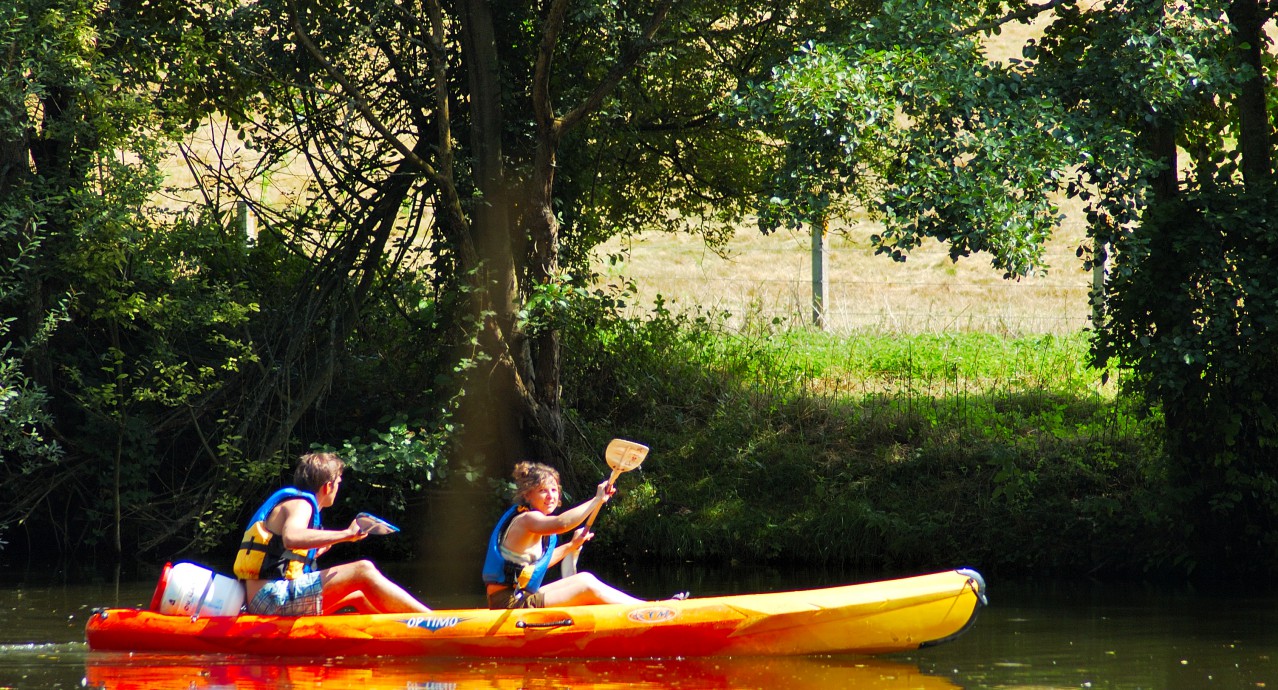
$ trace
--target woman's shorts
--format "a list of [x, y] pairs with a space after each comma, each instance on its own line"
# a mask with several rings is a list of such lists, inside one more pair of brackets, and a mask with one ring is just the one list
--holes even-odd
[[312, 571], [292, 580], [280, 580], [268, 581], [247, 605], [246, 609], [248, 613], [262, 615], [301, 616], [323, 614], [322, 580], [320, 571]]
[[487, 596], [489, 609], [511, 609], [534, 608], [544, 608], [544, 593], [540, 591], [529, 594], [525, 592], [522, 596], [516, 596], [513, 586], [495, 591]]

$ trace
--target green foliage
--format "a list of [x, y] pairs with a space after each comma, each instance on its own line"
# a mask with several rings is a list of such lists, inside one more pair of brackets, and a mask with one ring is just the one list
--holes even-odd
[[[766, 81], [750, 84], [730, 104], [731, 112], [766, 136], [785, 141], [785, 155], [774, 164], [774, 185], [760, 206], [764, 230], [789, 224], [818, 224], [857, 204], [885, 224], [878, 249], [901, 260], [926, 237], [948, 242], [953, 259], [980, 251], [1013, 277], [1040, 270], [1041, 247], [1059, 220], [1054, 202], [1062, 194], [1084, 202], [1090, 242], [1078, 249], [1086, 267], [1110, 270], [1108, 283], [1093, 297], [1106, 308], [1098, 323], [1094, 358], [1130, 369], [1133, 391], [1162, 407], [1173, 492], [1196, 522], [1177, 534], [1193, 534], [1198, 560], [1219, 568], [1263, 567], [1272, 560], [1278, 513], [1270, 452], [1274, 435], [1269, 316], [1278, 279], [1271, 266], [1273, 120], [1272, 56], [1257, 48], [1274, 8], [1253, 0], [1177, 4], [1122, 0], [1103, 4], [1048, 3], [1035, 7], [983, 2], [939, 3], [895, 0], [850, 35], [808, 44]], [[988, 61], [980, 49], [980, 34], [1012, 19], [1036, 15], [1044, 31], [1006, 64]], [[1030, 496], [1035, 475], [1002, 472], [1003, 497]]]
[[884, 223], [884, 232], [874, 238], [879, 250], [901, 261], [928, 236], [948, 241], [953, 259], [982, 251], [1011, 276], [1041, 271], [1041, 249], [1061, 215], [1045, 194], [1056, 187], [1071, 151], [1062, 128], [1043, 124], [1060, 122], [1059, 105], [1033, 90], [1021, 70], [984, 60], [977, 32], [962, 30], [984, 19], [985, 3], [886, 3], [881, 12], [844, 39], [805, 46], [766, 81], [751, 86], [730, 103], [735, 116], [786, 143], [784, 158], [776, 161], [772, 187], [761, 203], [760, 223], [766, 233], [784, 224], [817, 224], [861, 208]]
[[[149, 2], [147, 17], [132, 3], [17, 1], [0, 8], [6, 51], [0, 62], [0, 320], [4, 327], [5, 436], [20, 439], [0, 467], [12, 497], [0, 512], [0, 524], [41, 513], [74, 516], [47, 524], [27, 523], [27, 532], [47, 546], [92, 539], [99, 525], [117, 525], [121, 500], [149, 498], [142, 478], [153, 462], [155, 419], [130, 418], [125, 411], [161, 398], [173, 402], [191, 391], [169, 356], [133, 360], [126, 338], [146, 339], [157, 301], [130, 289], [132, 277], [118, 278], [133, 269], [146, 274], [150, 266], [130, 266], [127, 257], [134, 225], [142, 235], [155, 228], [141, 209], [155, 190], [156, 170], [152, 164], [167, 125], [152, 89], [173, 37], [183, 34], [183, 23], [165, 12], [187, 3]], [[158, 353], [172, 353], [162, 334], [151, 339]], [[86, 509], [83, 496], [95, 497]]]
[[1278, 403], [1274, 386], [1278, 341], [1278, 282], [1274, 260], [1278, 246], [1278, 214], [1269, 196], [1206, 194], [1159, 206], [1146, 218], [1141, 234], [1128, 239], [1114, 269], [1116, 294], [1109, 306], [1110, 323], [1097, 348], [1128, 363], [1138, 377], [1132, 382], [1162, 401], [1172, 442], [1179, 451], [1172, 476], [1187, 489], [1186, 507], [1199, 517], [1191, 538], [1204, 549], [1204, 558], [1229, 559], [1234, 554], [1272, 554], [1276, 547], [1272, 526], [1278, 523], [1278, 493], [1271, 449], [1278, 443]]
[[[147, 167], [102, 162], [101, 194], [75, 194], [69, 207], [79, 239], [62, 260], [76, 294], [70, 322], [59, 336], [63, 394], [74, 400], [83, 421], [77, 431], [63, 431], [87, 466], [79, 480], [89, 492], [109, 498], [84, 508], [89, 523], [113, 528], [127, 521], [145, 533], [166, 534], [171, 520], [185, 521], [209, 509], [206, 483], [227, 481], [238, 473], [231, 459], [207, 446], [221, 441], [211, 432], [188, 450], [206, 461], [188, 464], [178, 485], [156, 480], [170, 474], [175, 459], [160, 451], [156, 428], [160, 421], [205, 413], [227, 381], [260, 363], [245, 330], [259, 309], [239, 278], [249, 250], [212, 217], [168, 216], [143, 210], [156, 184]], [[230, 424], [208, 421], [208, 431]], [[98, 533], [90, 530], [85, 540], [93, 545]]]
[[[3, 208], [7, 213], [0, 217], [0, 245], [10, 248], [0, 269], [0, 477], [22, 477], [57, 464], [63, 455], [63, 448], [52, 438], [53, 418], [48, 409], [49, 397], [47, 390], [27, 375], [21, 363], [28, 348], [10, 337], [16, 317], [8, 316], [21, 301], [23, 290], [32, 270], [33, 258], [38, 252], [41, 238], [36, 229], [24, 224], [18, 203]], [[48, 313], [34, 336], [34, 345], [44, 345], [65, 312], [60, 309]], [[7, 511], [0, 511], [0, 534], [15, 516]]]
[[1219, 40], [1221, 8], [1202, 4], [1164, 9], [1157, 3], [1117, 3], [1084, 10], [1069, 2], [1056, 7], [1042, 39], [1027, 43], [1023, 59], [991, 64], [980, 50], [981, 28], [998, 26], [1002, 5], [983, 3], [926, 3], [907, 0], [885, 4], [881, 13], [844, 38], [805, 46], [769, 79], [742, 91], [729, 105], [737, 117], [786, 142], [785, 157], [776, 162], [773, 187], [761, 204], [761, 223], [766, 232], [783, 224], [816, 224], [858, 205], [885, 224], [878, 249], [900, 260], [929, 236], [949, 243], [954, 258], [984, 251], [1011, 276], [1041, 271], [1041, 246], [1060, 219], [1051, 194], [1063, 192], [1089, 201], [1094, 237], [1105, 243], [1116, 229], [1137, 219], [1150, 181], [1163, 163], [1148, 148], [1145, 132], [1193, 113], [1211, 126], [1182, 129], [1202, 152], [1221, 149], [1219, 114], [1203, 108], [1205, 94], [1236, 88], [1244, 74]]
[[832, 337], [821, 333], [785, 331], [761, 323], [734, 335], [705, 315], [676, 315], [660, 309], [645, 321], [618, 319], [593, 332], [573, 331], [568, 369], [575, 372], [567, 391], [587, 437], [572, 472], [587, 482], [606, 472], [593, 453], [612, 435], [639, 439], [653, 448], [641, 471], [622, 476], [621, 493], [601, 518], [596, 547], [627, 557], [751, 564], [775, 562], [898, 570], [969, 564], [997, 572], [1047, 572], [1065, 566], [1115, 574], [1170, 569], [1179, 553], [1162, 535], [1174, 521], [1165, 506], [1166, 480], [1159, 453], [1159, 419], [1145, 414], [1143, 405], [1100, 384], [1103, 372], [1086, 366], [1087, 337], [1008, 339], [985, 335]]
[[399, 514], [403, 514], [411, 495], [421, 491], [427, 484], [441, 481], [447, 474], [447, 454], [454, 430], [450, 423], [428, 426], [420, 421], [410, 422], [403, 413], [382, 420], [378, 428], [369, 430], [367, 434], [346, 439], [338, 446], [314, 444], [312, 449], [336, 452], [359, 479], [364, 495], [356, 494], [355, 501], [372, 499]]
[[[62, 454], [62, 448], [47, 434], [53, 425], [53, 419], [47, 410], [48, 396], [45, 390], [25, 376], [21, 368], [21, 360], [13, 350], [12, 343], [6, 341], [0, 348], [0, 460], [5, 466], [2, 475], [27, 475], [46, 465], [56, 464]], [[0, 322], [0, 338], [7, 336], [8, 326]], [[0, 519], [0, 531], [6, 523]]]
[[[173, 164], [173, 138], [218, 100], [234, 118], [247, 118], [268, 86], [229, 68], [221, 33], [228, 12], [243, 3], [130, 0], [112, 3], [23, 0], [0, 8], [8, 50], [0, 63], [0, 192], [0, 324], [6, 336], [1, 354], [5, 416], [0, 429], [6, 448], [0, 469], [15, 498], [0, 510], [0, 524], [38, 514], [70, 518], [28, 520], [26, 533], [41, 552], [106, 547], [117, 554], [214, 547], [237, 526], [246, 502], [289, 471], [288, 448], [352, 437], [393, 412], [445, 406], [451, 395], [447, 382], [432, 391], [443, 354], [420, 343], [438, 341], [437, 299], [375, 249], [366, 249], [375, 301], [355, 313], [313, 307], [306, 298], [321, 294], [345, 308], [360, 282], [353, 270], [316, 256], [312, 247], [338, 245], [350, 223], [320, 198], [263, 218], [260, 242], [250, 244], [225, 216], [228, 193], [212, 171], [194, 168], [204, 203], [180, 207], [193, 190], [164, 189], [160, 166]], [[357, 409], [333, 405], [337, 423], [316, 405], [323, 384], [355, 391]], [[265, 146], [267, 168], [297, 151], [293, 139]], [[425, 480], [398, 477], [405, 494]], [[247, 43], [236, 48], [254, 56], [261, 46]], [[322, 285], [325, 265], [339, 278]], [[399, 298], [427, 308], [404, 310]]]
[[573, 280], [572, 276], [565, 272], [544, 283], [533, 287], [517, 315], [523, 330], [531, 335], [564, 328], [581, 315], [582, 309], [590, 310], [593, 293]]
[[[632, 78], [622, 81], [597, 115], [569, 134], [561, 148], [557, 187], [564, 233], [560, 259], [564, 265], [583, 270], [590, 262], [590, 249], [609, 238], [654, 230], [699, 234], [713, 247], [722, 247], [749, 212], [768, 168], [774, 144], [744, 135], [737, 122], [716, 116], [715, 105], [738, 85], [762, 79], [773, 66], [784, 61], [799, 42], [822, 36], [841, 35], [852, 25], [866, 18], [879, 4], [878, 0], [794, 0], [782, 12], [753, 1], [711, 2], [697, 0], [675, 3], [649, 57]], [[607, 24], [585, 21], [569, 29], [584, 34], [562, 42], [566, 78], [565, 104], [593, 82], [588, 77], [606, 69], [598, 39], [585, 38]], [[628, 17], [642, 16], [643, 10], [620, 3], [599, 3], [600, 12]], [[602, 32], [608, 41], [627, 34], [610, 30]]]

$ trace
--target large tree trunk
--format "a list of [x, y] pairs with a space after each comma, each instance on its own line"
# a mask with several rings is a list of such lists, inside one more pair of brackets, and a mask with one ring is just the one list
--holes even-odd
[[[559, 334], [552, 329], [528, 338], [517, 322], [520, 284], [527, 290], [554, 278], [558, 263], [558, 228], [553, 209], [554, 165], [560, 130], [548, 104], [548, 71], [539, 69], [534, 89], [534, 109], [538, 122], [538, 139], [524, 193], [516, 197], [503, 169], [500, 55], [487, 0], [461, 0], [463, 52], [468, 68], [475, 173], [481, 199], [473, 214], [473, 231], [480, 257], [485, 300], [475, 314], [487, 314], [480, 338], [481, 349], [491, 357], [491, 364], [473, 370], [464, 414], [466, 455], [483, 458], [489, 470], [505, 469], [523, 456], [554, 463], [560, 457], [563, 435], [560, 395]], [[548, 67], [548, 55], [553, 52], [567, 4], [561, 0], [551, 4], [545, 21], [539, 68]], [[524, 205], [517, 222], [510, 209], [514, 200]]]
[[[527, 251], [526, 279], [530, 288], [558, 280], [559, 225], [554, 210], [554, 187], [558, 148], [566, 132], [597, 112], [606, 98], [652, 47], [652, 39], [663, 25], [673, 2], [668, 0], [657, 5], [641, 33], [626, 47], [610, 70], [581, 101], [560, 113], [555, 106], [551, 92], [553, 59], [569, 8], [569, 0], [551, 0], [544, 18], [532, 86], [532, 107], [537, 137], [533, 165], [528, 181], [524, 219], [530, 244]], [[554, 328], [536, 334], [527, 344], [526, 371], [525, 380], [529, 383], [530, 399], [526, 411], [534, 425], [544, 454], [558, 454], [565, 438], [561, 404], [561, 368], [560, 335]]]
[[470, 140], [476, 187], [481, 195], [474, 207], [470, 227], [479, 261], [480, 294], [474, 297], [471, 317], [481, 326], [480, 349], [491, 358], [470, 371], [461, 413], [464, 430], [462, 453], [465, 459], [495, 472], [506, 469], [527, 453], [523, 434], [518, 423], [520, 404], [518, 375], [512, 370], [510, 352], [516, 327], [517, 285], [509, 207], [510, 196], [503, 165], [503, 128], [501, 68], [492, 16], [487, 0], [460, 0], [458, 6], [462, 21], [461, 41], [467, 70], [471, 124]]
[[529, 336], [518, 325], [519, 293], [558, 279], [559, 226], [554, 211], [555, 164], [563, 133], [597, 111], [604, 99], [652, 47], [652, 38], [665, 19], [673, 0], [660, 4], [641, 33], [586, 98], [559, 117], [551, 100], [551, 63], [569, 8], [568, 0], [551, 0], [543, 20], [532, 88], [532, 107], [536, 128], [535, 149], [524, 159], [532, 162], [517, 190], [504, 170], [501, 56], [489, 0], [458, 0], [463, 55], [467, 68], [473, 163], [479, 199], [472, 212], [471, 233], [475, 240], [481, 284], [472, 315], [479, 327], [479, 365], [470, 372], [461, 418], [464, 428], [462, 456], [492, 473], [503, 472], [519, 459], [530, 458], [553, 463], [560, 459], [564, 437], [561, 403], [560, 334], [551, 328]]
[[[458, 416], [462, 429], [457, 459], [466, 466], [482, 468], [489, 477], [504, 477], [516, 461], [529, 458], [524, 430], [519, 422], [523, 418], [521, 384], [514, 363], [518, 287], [513, 246], [509, 190], [504, 168], [501, 66], [491, 10], [487, 0], [458, 0], [457, 7], [461, 22], [460, 40], [467, 69], [470, 119], [470, 149], [475, 185], [479, 193], [468, 223], [459, 215], [453, 220], [460, 234], [473, 238], [474, 255], [465, 260], [477, 264], [463, 268], [476, 270], [476, 289], [470, 296], [470, 310], [464, 317], [478, 330], [477, 353], [464, 338], [456, 359], [477, 358], [477, 365], [468, 370]], [[481, 495], [464, 489], [439, 493], [427, 516], [422, 549], [439, 565], [427, 587], [458, 591], [471, 585], [477, 576], [472, 563], [481, 556], [491, 518]]]
[[1236, 0], [1230, 4], [1228, 15], [1234, 26], [1234, 44], [1241, 60], [1253, 68], [1252, 77], [1245, 82], [1236, 102], [1239, 120], [1238, 141], [1245, 184], [1250, 191], [1258, 191], [1272, 184], [1272, 152], [1271, 127], [1266, 106], [1266, 75], [1262, 57], [1262, 48], [1267, 43], [1262, 29], [1269, 18], [1269, 11], [1262, 12], [1258, 0]]

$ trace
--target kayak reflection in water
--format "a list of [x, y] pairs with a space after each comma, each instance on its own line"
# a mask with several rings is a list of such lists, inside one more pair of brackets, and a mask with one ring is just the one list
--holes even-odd
[[355, 687], [365, 690], [407, 690], [433, 688], [456, 690], [517, 690], [521, 688], [572, 688], [576, 690], [651, 690], [769, 688], [792, 690], [827, 690], [831, 688], [853, 688], [881, 690], [960, 690], [948, 678], [923, 673], [917, 665], [863, 657], [738, 657], [710, 660], [666, 658], [655, 660], [511, 660], [499, 658], [478, 660], [364, 657], [306, 660], [266, 659], [248, 663], [235, 656], [99, 655], [87, 659], [84, 674], [86, 686], [106, 690], [275, 690], [282, 687], [342, 690]]
[[[514, 505], [500, 519], [492, 532], [483, 570], [489, 608], [494, 609], [534, 608], [600, 604], [639, 604], [644, 602], [605, 583], [591, 573], [579, 572], [553, 582], [542, 584], [546, 571], [571, 553], [578, 551], [594, 535], [585, 527], [580, 528], [567, 544], [559, 545], [557, 535], [568, 532], [580, 525], [616, 492], [608, 480], [601, 482], [592, 498], [557, 515], [553, 513], [560, 505], [560, 478], [556, 470], [544, 464], [524, 461], [517, 464], [513, 473], [516, 486]], [[673, 598], [686, 598], [686, 592]]]

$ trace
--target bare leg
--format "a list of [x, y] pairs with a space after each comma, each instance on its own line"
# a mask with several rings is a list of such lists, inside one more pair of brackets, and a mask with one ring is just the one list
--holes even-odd
[[378, 613], [382, 612], [374, 607], [368, 600], [362, 591], [354, 591], [338, 600], [328, 596], [325, 597], [323, 614], [330, 615], [335, 613], [346, 607], [352, 607], [359, 613], [363, 614]]
[[361, 597], [367, 608], [374, 612], [395, 613], [413, 612], [422, 614], [431, 610], [402, 588], [383, 575], [371, 561], [361, 560], [327, 568], [321, 571], [325, 598], [343, 605], [353, 605], [361, 609], [361, 604], [356, 603], [356, 597]]
[[572, 576], [541, 586], [546, 606], [584, 605], [601, 604], [639, 604], [645, 601], [629, 595], [608, 585], [589, 572], [580, 572]]

